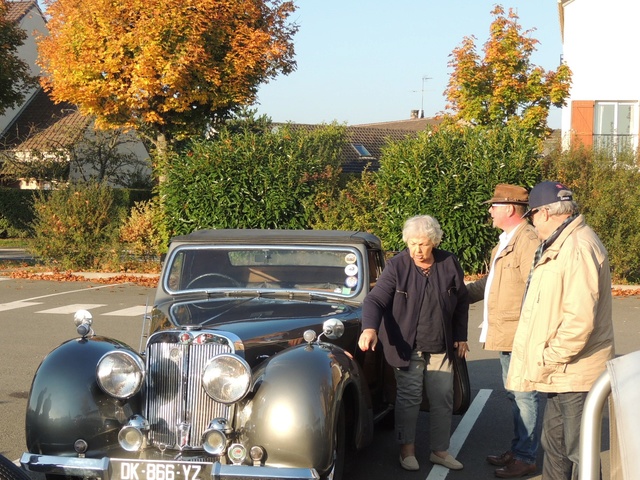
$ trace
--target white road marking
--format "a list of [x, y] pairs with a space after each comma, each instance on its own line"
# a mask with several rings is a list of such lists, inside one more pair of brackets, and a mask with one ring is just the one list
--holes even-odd
[[[39, 296], [17, 301], [1, 304], [0, 305], [0, 311], [4, 311], [32, 306], [41, 304], [44, 302], [36, 302], [35, 300], [82, 292], [86, 292], [88, 288], [81, 288], [83, 289], [78, 289]], [[76, 304], [55, 309], [45, 310], [37, 312], [35, 313], [44, 313], [65, 314], [74, 313], [81, 308], [87, 309], [105, 306], [102, 304], [84, 306]], [[124, 282], [105, 285], [95, 286], [90, 289], [94, 290], [111, 287], [125, 284], [130, 282]], [[144, 306], [142, 313], [141, 313], [137, 309], [135, 315], [136, 315], [144, 313]], [[133, 315], [133, 313], [123, 313], [122, 316]], [[2, 277], [1, 280], [8, 280], [9, 278]], [[118, 315], [117, 313], [113, 313], [113, 315]], [[122, 309], [125, 311], [129, 309]]]
[[27, 302], [35, 300], [57, 296], [76, 293], [81, 292], [86, 292], [89, 290], [94, 290], [122, 285], [124, 285], [131, 282], [125, 282], [112, 284], [107, 285], [95, 286], [89, 289], [88, 288], [84, 288], [56, 293], [44, 295], [22, 300], [22, 302]]
[[5, 304], [0, 304], [0, 311], [4, 311], [21, 308], [37, 305], [41, 304], [43, 302], [15, 301], [14, 302], [4, 303]]
[[91, 311], [90, 310], [101, 307], [106, 306], [106, 304], [70, 304], [59, 307], [36, 312], [36, 313], [51, 314], [72, 314], [82, 309]]
[[[478, 393], [453, 434], [450, 441], [449, 453], [454, 457], [456, 457], [483, 409], [488, 399], [492, 392], [490, 389], [481, 389]], [[426, 479], [427, 480], [445, 480], [450, 470], [440, 465], [434, 465]]]
[[100, 315], [105, 316], [132, 316], [130, 317], [139, 316], [143, 316], [146, 312], [149, 306], [141, 305], [139, 306], [135, 306], [102, 314]]

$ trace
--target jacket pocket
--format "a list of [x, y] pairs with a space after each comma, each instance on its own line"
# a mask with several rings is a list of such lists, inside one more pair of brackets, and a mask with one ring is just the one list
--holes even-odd
[[457, 304], [458, 296], [458, 292], [457, 287], [453, 286], [449, 286], [445, 291], [440, 292], [441, 302], [443, 309], [443, 313], [448, 317], [452, 315], [456, 308]]

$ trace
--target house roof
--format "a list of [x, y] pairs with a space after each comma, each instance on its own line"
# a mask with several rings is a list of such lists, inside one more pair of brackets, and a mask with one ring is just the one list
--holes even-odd
[[7, 128], [0, 142], [3, 148], [12, 150], [29, 151], [33, 150], [44, 151], [50, 151], [69, 145], [80, 137], [91, 121], [88, 117], [82, 116], [74, 105], [67, 103], [55, 104], [44, 90], [39, 89], [26, 106]]
[[16, 1], [10, 0], [6, 3], [8, 4], [7, 21], [13, 21], [19, 23], [29, 11], [33, 8], [39, 8], [36, 0], [24, 0]]
[[421, 131], [427, 129], [428, 127], [437, 125], [441, 123], [441, 119], [437, 117], [432, 117], [428, 118], [414, 118], [396, 121], [376, 123], [362, 124], [354, 125], [357, 127], [362, 127], [388, 130]]
[[[397, 121], [346, 126], [349, 141], [343, 149], [341, 165], [343, 173], [360, 173], [366, 168], [376, 172], [380, 166], [380, 160], [384, 146], [391, 141], [400, 141], [410, 137], [415, 137], [419, 131], [425, 130], [430, 126], [440, 123], [439, 119], [428, 118]], [[300, 124], [290, 123], [291, 127], [308, 130], [313, 130], [323, 126], [316, 124]]]
[[370, 170], [377, 171], [380, 166], [380, 160], [384, 146], [390, 141], [400, 141], [416, 135], [417, 130], [407, 130], [357, 125], [359, 126], [348, 126], [347, 131], [350, 140], [350, 144], [346, 145], [343, 150], [342, 169], [344, 173], [361, 173], [368, 164]]

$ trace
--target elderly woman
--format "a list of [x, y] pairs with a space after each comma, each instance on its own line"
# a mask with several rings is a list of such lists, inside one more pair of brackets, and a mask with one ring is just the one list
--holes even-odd
[[363, 328], [358, 345], [363, 351], [374, 350], [379, 338], [387, 361], [395, 370], [397, 389], [395, 408], [396, 437], [400, 447], [400, 465], [407, 470], [419, 470], [419, 465], [415, 455], [415, 442], [416, 426], [423, 393], [426, 392], [430, 407], [430, 424], [431, 462], [456, 470], [461, 470], [464, 466], [448, 453], [453, 407], [453, 355], [465, 356], [467, 352], [468, 296], [461, 267], [457, 259], [452, 253], [437, 248], [443, 235], [439, 224], [432, 216], [423, 215], [409, 218], [403, 228], [403, 240], [408, 247], [390, 260], [375, 286], [366, 298], [363, 307]]

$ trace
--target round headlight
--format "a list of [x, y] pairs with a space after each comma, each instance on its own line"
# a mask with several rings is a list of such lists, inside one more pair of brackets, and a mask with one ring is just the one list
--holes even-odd
[[108, 352], [99, 360], [96, 373], [99, 386], [108, 394], [120, 399], [125, 399], [134, 395], [141, 389], [144, 379], [144, 365], [140, 357], [128, 351], [119, 350]]
[[249, 390], [251, 379], [251, 374], [249, 366], [243, 358], [230, 354], [222, 354], [211, 359], [207, 364], [203, 372], [203, 386], [208, 395], [218, 402], [227, 404], [235, 402], [243, 398]]

